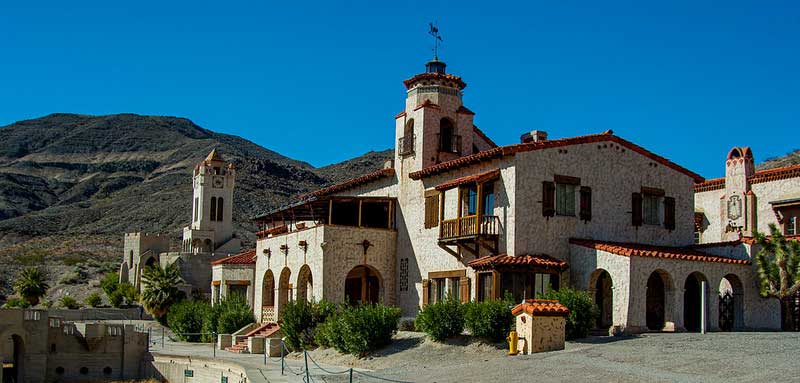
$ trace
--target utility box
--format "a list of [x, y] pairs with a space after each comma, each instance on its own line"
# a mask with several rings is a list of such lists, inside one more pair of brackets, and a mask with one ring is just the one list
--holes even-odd
[[512, 308], [512, 313], [515, 317], [516, 329], [519, 339], [517, 346], [518, 353], [525, 354], [561, 350], [565, 349], [565, 330], [566, 318], [569, 314], [569, 309], [555, 300], [530, 299]]

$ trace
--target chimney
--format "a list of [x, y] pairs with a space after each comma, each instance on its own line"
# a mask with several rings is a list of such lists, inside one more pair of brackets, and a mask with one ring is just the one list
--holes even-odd
[[521, 136], [521, 143], [536, 143], [548, 140], [547, 139], [547, 132], [540, 130], [533, 130], [532, 132], [526, 133]]

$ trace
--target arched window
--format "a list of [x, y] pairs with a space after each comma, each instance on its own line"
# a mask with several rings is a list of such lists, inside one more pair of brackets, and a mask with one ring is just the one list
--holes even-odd
[[454, 134], [455, 131], [454, 126], [451, 120], [447, 118], [443, 118], [440, 120], [439, 149], [443, 152], [454, 153], [458, 153], [458, 142], [457, 138]]
[[216, 216], [218, 221], [223, 221], [223, 217], [224, 217], [223, 213], [224, 201], [222, 197], [217, 198], [217, 212]]
[[217, 198], [212, 196], [211, 200], [210, 215], [210, 220], [212, 221], [216, 221], [217, 203]]

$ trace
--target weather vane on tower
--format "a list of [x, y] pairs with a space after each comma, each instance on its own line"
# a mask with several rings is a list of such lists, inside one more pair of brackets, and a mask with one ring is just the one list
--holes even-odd
[[434, 49], [433, 47], [434, 55], [434, 60], [438, 60], [438, 49], [441, 42], [443, 41], [441, 36], [439, 32], [438, 26], [434, 23], [429, 23], [429, 32], [428, 32], [434, 39]]

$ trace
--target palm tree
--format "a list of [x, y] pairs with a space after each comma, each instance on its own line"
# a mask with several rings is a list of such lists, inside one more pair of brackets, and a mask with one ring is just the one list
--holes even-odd
[[153, 266], [146, 267], [141, 277], [142, 289], [140, 296], [140, 300], [146, 310], [152, 315], [157, 318], [162, 318], [167, 312], [171, 305], [183, 299], [185, 294], [178, 289], [177, 285], [183, 281], [180, 275], [178, 268], [173, 264], [163, 268], [157, 264]]
[[800, 243], [786, 239], [776, 225], [770, 224], [771, 237], [766, 237], [763, 233], [755, 232], [754, 237], [761, 248], [756, 255], [756, 259], [759, 270], [760, 284], [760, 295], [765, 298], [774, 298], [779, 300], [782, 305], [783, 328], [788, 329], [792, 326], [791, 301], [797, 294], [800, 289]]
[[46, 281], [46, 277], [43, 271], [36, 267], [23, 269], [20, 273], [19, 276], [14, 283], [14, 288], [16, 292], [32, 306], [34, 306], [38, 304], [41, 297], [45, 295], [49, 287]]

